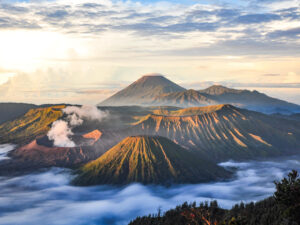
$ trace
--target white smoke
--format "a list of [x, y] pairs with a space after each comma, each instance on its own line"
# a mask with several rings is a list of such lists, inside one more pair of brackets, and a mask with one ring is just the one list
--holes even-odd
[[73, 133], [69, 127], [67, 122], [62, 120], [58, 120], [53, 123], [51, 128], [47, 135], [48, 135], [49, 140], [53, 140], [54, 141], [54, 145], [60, 147], [75, 147], [75, 144], [69, 137], [74, 134]]
[[82, 124], [83, 123], [83, 119], [82, 119], [74, 113], [75, 114], [68, 115], [68, 116], [67, 118], [71, 126], [78, 126]]
[[69, 106], [62, 110], [67, 115], [66, 120], [59, 120], [54, 122], [50, 130], [47, 135], [49, 139], [54, 141], [54, 145], [60, 147], [75, 147], [75, 143], [69, 138], [73, 135], [72, 128], [73, 128], [82, 124], [86, 120], [95, 120], [100, 121], [107, 117], [108, 117], [109, 113], [107, 111], [103, 111], [99, 110], [96, 106], [90, 106], [84, 105], [80, 107], [74, 106]]
[[108, 116], [108, 112], [99, 110], [97, 110], [99, 109], [95, 106], [84, 105], [80, 107], [74, 106], [69, 106], [64, 109], [63, 108], [63, 112], [69, 115], [77, 115], [78, 118], [84, 118], [90, 120], [96, 120], [100, 121], [104, 118]]

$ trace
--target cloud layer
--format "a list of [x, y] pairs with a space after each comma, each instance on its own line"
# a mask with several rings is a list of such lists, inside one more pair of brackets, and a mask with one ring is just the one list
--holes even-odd
[[[205, 4], [198, 1], [183, 0], [173, 1], [117, 1], [105, 0], [100, 2], [92, 0], [58, 1], [0, 2], [0, 76], [6, 77], [2, 81], [9, 80], [4, 84], [0, 85], [1, 101], [59, 102], [59, 100], [82, 104], [86, 99], [91, 103], [99, 102], [117, 90], [124, 81], [133, 81], [143, 74], [157, 72], [168, 75], [175, 81], [207, 81], [224, 82], [259, 83], [266, 82], [283, 83], [290, 74], [295, 74], [290, 83], [299, 83], [300, 77], [300, 37], [300, 0], [270, 1], [244, 0], [232, 1], [227, 0], [211, 1]], [[281, 74], [276, 80], [261, 79], [260, 74], [276, 74]], [[117, 82], [118, 85], [102, 85], [108, 83]]]
[[[265, 1], [260, 3], [253, 1], [246, 1], [246, 6], [227, 5], [214, 3], [208, 4], [197, 3], [190, 5], [164, 2], [148, 3], [114, 1], [104, 0], [99, 4], [95, 1], [69, 1], [42, 1], [26, 3], [1, 3], [0, 8], [1, 13], [0, 22], [0, 29], [23, 29], [54, 30], [69, 34], [81, 34], [91, 36], [97, 36], [109, 33], [119, 34], [124, 33], [130, 36], [142, 36], [146, 38], [171, 40], [175, 42], [187, 38], [193, 41], [197, 40], [198, 54], [203, 55], [206, 48], [216, 55], [218, 47], [239, 48], [242, 43], [251, 47], [242, 52], [232, 52], [236, 54], [262, 54], [299, 55], [299, 32], [300, 26], [299, 21], [300, 17], [299, 0], [285, 1], [285, 4], [279, 5], [271, 1]], [[185, 55], [195, 54], [186, 48]], [[168, 49], [163, 40], [160, 42], [165, 44], [161, 47]]]
[[0, 161], [4, 160], [9, 159], [9, 156], [8, 158], [7, 153], [15, 148], [15, 145], [7, 144], [3, 144], [1, 145], [0, 146]]
[[208, 183], [192, 185], [181, 185], [168, 188], [159, 186], [145, 186], [138, 184], [133, 184], [122, 188], [107, 186], [79, 187], [70, 186], [68, 183], [72, 178], [70, 171], [56, 168], [44, 172], [11, 178], [0, 177], [0, 224], [10, 225], [11, 224], [32, 224], [57, 225], [82, 224], [124, 225], [137, 216], [147, 215], [150, 213], [156, 213], [159, 207], [164, 211], [186, 201], [191, 202], [195, 201], [199, 204], [202, 201], [217, 199], [219, 203], [222, 207], [229, 208], [236, 203], [242, 201], [246, 202], [259, 200], [269, 196], [275, 191], [273, 180], [279, 180], [284, 176], [292, 169], [300, 170], [300, 157], [263, 162], [242, 162], [238, 163], [230, 161], [222, 164], [224, 166], [229, 166], [238, 168], [235, 179], [227, 182]]

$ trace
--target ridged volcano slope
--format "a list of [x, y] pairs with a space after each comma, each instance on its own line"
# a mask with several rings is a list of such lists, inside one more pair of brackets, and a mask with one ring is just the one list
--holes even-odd
[[229, 177], [230, 173], [222, 168], [208, 161], [202, 159], [193, 153], [181, 147], [168, 139], [161, 137], [136, 136], [126, 138], [99, 158], [85, 165], [81, 170], [79, 176], [74, 180], [74, 184], [81, 185], [110, 184], [126, 184], [136, 182], [147, 184], [160, 184], [183, 183], [195, 183]]
[[134, 125], [131, 131], [132, 133], [150, 135], [158, 135], [166, 137], [181, 145], [198, 150], [211, 159], [218, 161], [230, 159], [243, 159], [256, 158], [264, 156], [274, 156], [281, 154], [295, 152], [299, 151], [300, 141], [300, 122], [275, 118], [275, 117], [251, 111], [239, 109], [230, 105], [219, 105], [215, 106], [192, 108], [169, 112], [172, 116], [150, 114]]

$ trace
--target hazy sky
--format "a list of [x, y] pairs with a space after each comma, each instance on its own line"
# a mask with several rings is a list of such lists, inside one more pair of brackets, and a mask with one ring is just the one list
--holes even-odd
[[74, 103], [97, 103], [138, 78], [143, 74], [158, 73], [165, 75], [170, 79], [187, 88], [200, 89], [214, 83], [224, 84], [231, 87], [256, 89], [274, 96], [300, 104], [300, 0], [217, 0], [205, 1], [197, 0], [153, 1], [149, 0], [139, 1], [84, 0], [20, 1], [0, 1], [0, 102], [11, 101], [41, 103], [67, 102]]

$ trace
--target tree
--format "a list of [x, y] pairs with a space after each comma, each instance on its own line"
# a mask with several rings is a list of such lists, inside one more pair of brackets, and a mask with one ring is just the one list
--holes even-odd
[[282, 179], [281, 182], [275, 182], [276, 187], [276, 191], [274, 194], [274, 196], [277, 202], [282, 210], [283, 216], [287, 218], [289, 220], [300, 224], [300, 179], [297, 171], [293, 170], [293, 171], [289, 173], [287, 178]]

